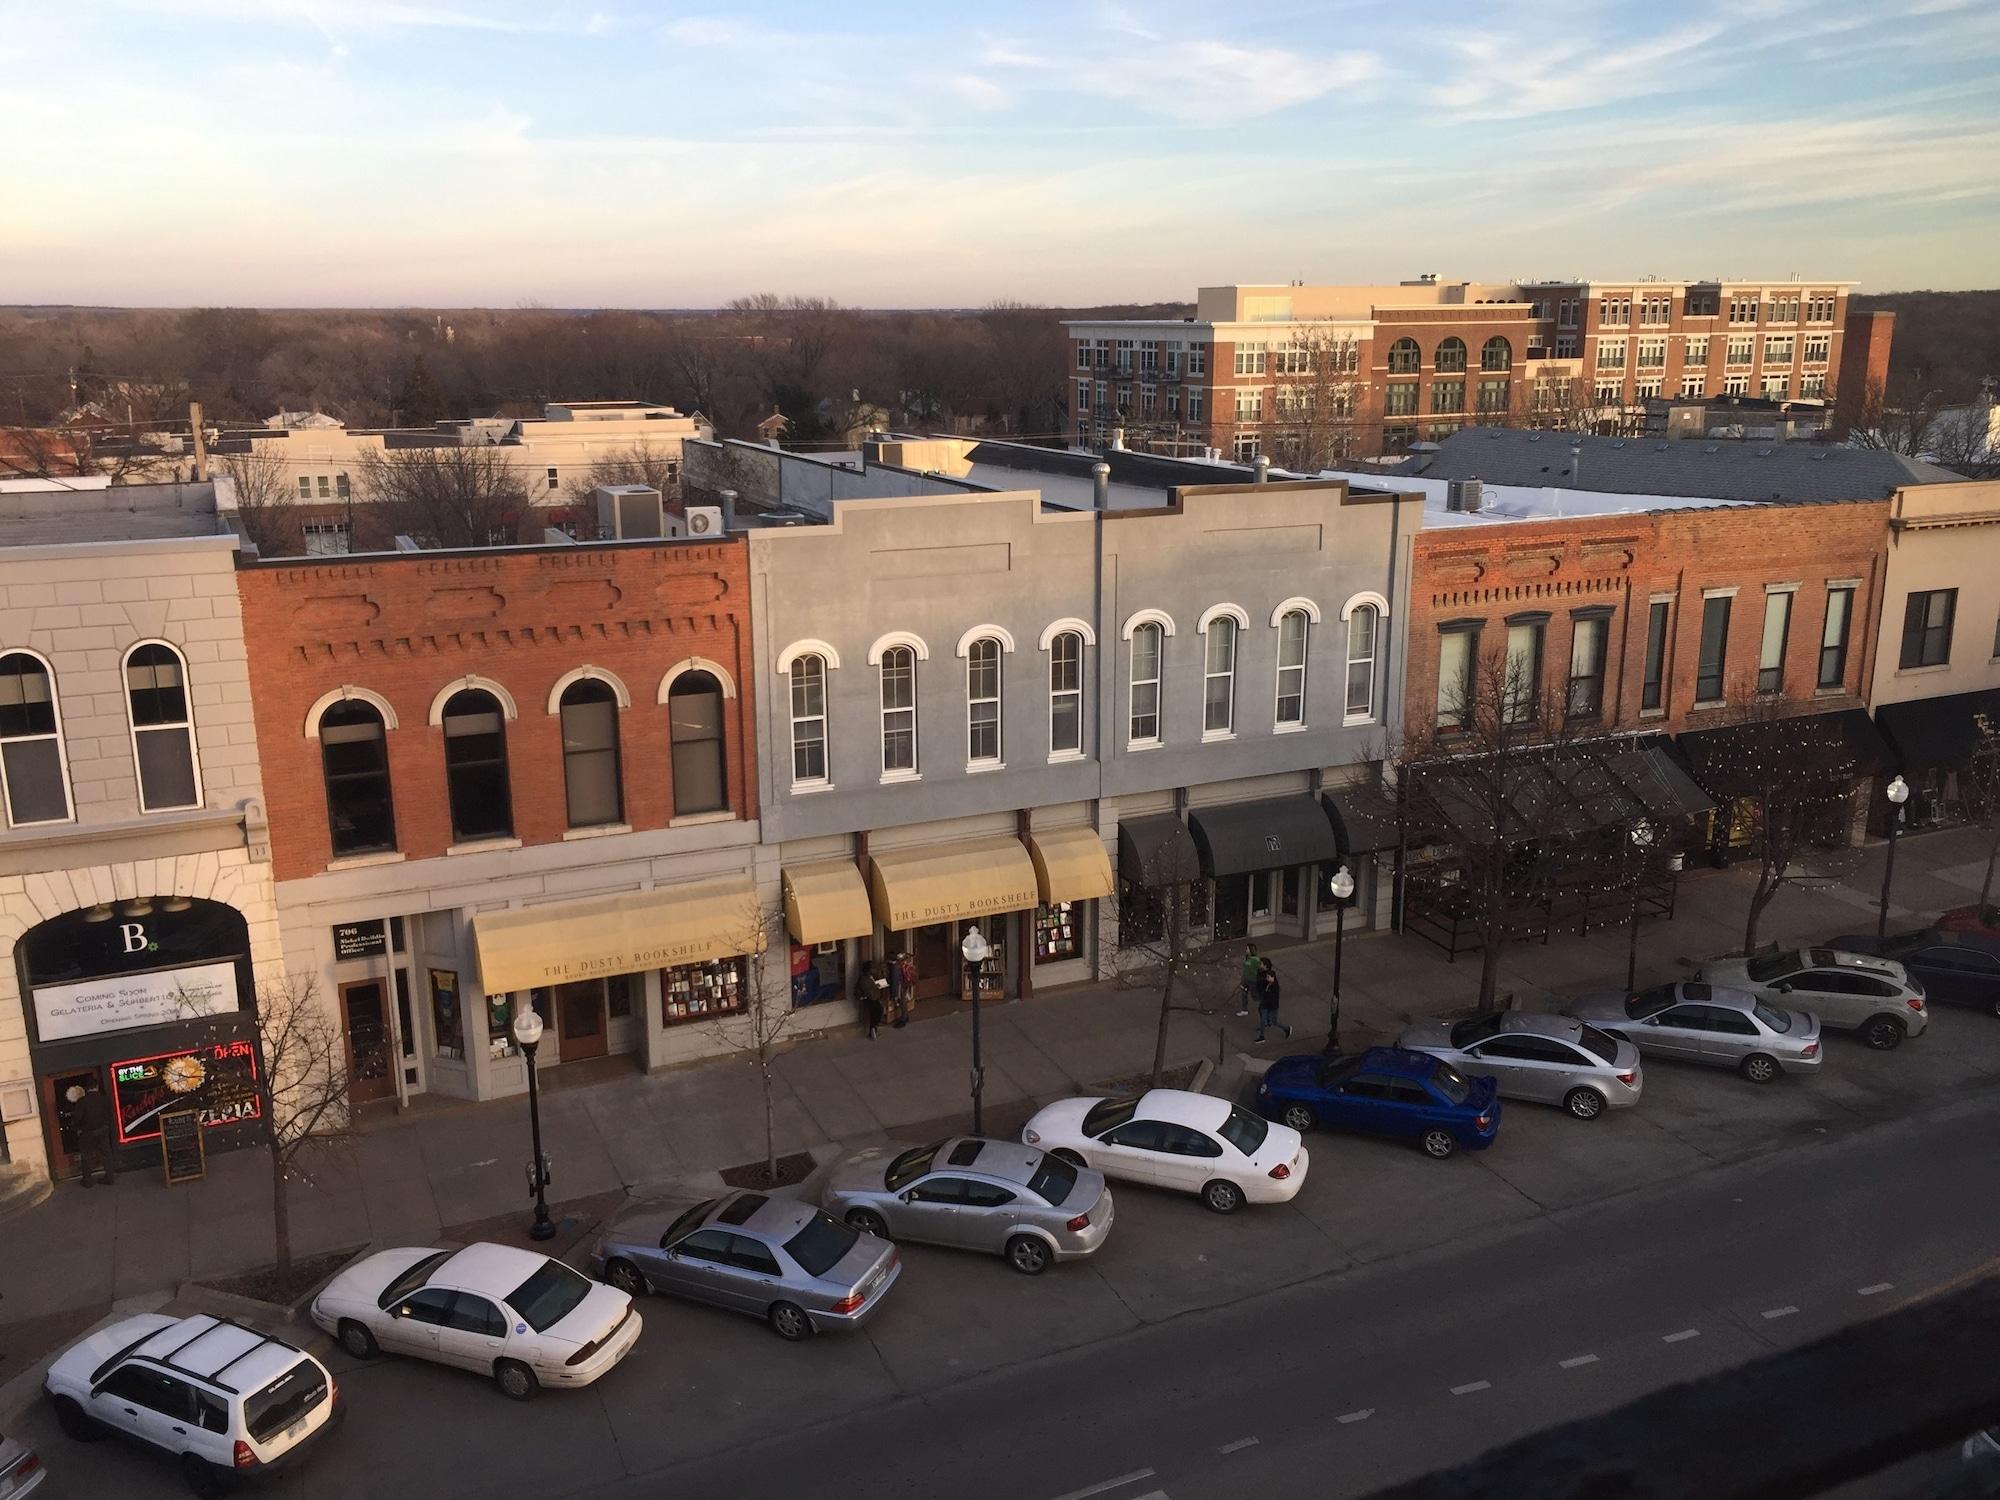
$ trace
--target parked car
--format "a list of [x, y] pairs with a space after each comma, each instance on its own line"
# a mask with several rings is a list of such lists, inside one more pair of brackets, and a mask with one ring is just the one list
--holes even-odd
[[456, 1250], [396, 1249], [377, 1253], [343, 1271], [312, 1301], [311, 1315], [316, 1325], [337, 1337], [350, 1355], [363, 1360], [384, 1352], [411, 1355], [491, 1376], [506, 1397], [531, 1400], [544, 1385], [580, 1387], [592, 1384], [622, 1360], [638, 1338], [643, 1322], [626, 1292], [596, 1284], [567, 1265], [540, 1254], [491, 1243], [475, 1243]]
[[821, 1190], [821, 1206], [859, 1232], [881, 1239], [910, 1240], [1004, 1255], [1014, 1269], [1033, 1276], [1055, 1262], [1091, 1256], [1106, 1241], [1114, 1216], [1113, 1200], [1102, 1175], [1021, 1144], [971, 1137], [957, 1137], [897, 1152], [884, 1148], [864, 1150], [834, 1167]]
[[1492, 1078], [1468, 1079], [1431, 1053], [1378, 1046], [1358, 1054], [1330, 1058], [1320, 1053], [1282, 1057], [1265, 1073], [1257, 1094], [1258, 1109], [1299, 1131], [1322, 1127], [1414, 1141], [1432, 1158], [1445, 1159], [1461, 1146], [1476, 1150], [1490, 1146], [1497, 1132], [1501, 1110]]
[[1928, 1001], [1973, 1006], [2000, 1018], [2000, 937], [1987, 936], [1978, 931], [1931, 928], [1877, 938], [1872, 935], [1846, 935], [1830, 940], [1834, 949], [1892, 959], [1919, 982]]
[[[120, 1320], [80, 1340], [54, 1360], [43, 1382], [60, 1428], [72, 1439], [89, 1442], [111, 1432], [175, 1457], [190, 1488], [202, 1497], [219, 1494], [233, 1481], [265, 1477], [295, 1466], [337, 1425], [343, 1414], [335, 1381], [323, 1363], [294, 1345], [227, 1318], [146, 1314]], [[38, 1474], [24, 1487], [7, 1492], [10, 1500], [34, 1487]]]
[[1095, 1169], [1107, 1177], [1197, 1194], [1212, 1211], [1230, 1214], [1245, 1204], [1287, 1202], [1300, 1191], [1310, 1162], [1299, 1133], [1283, 1125], [1275, 1125], [1223, 1099], [1182, 1090], [1154, 1089], [1138, 1095], [1072, 1098], [1046, 1106], [1027, 1123], [1022, 1140], [1076, 1166]]
[[1567, 1016], [1527, 1012], [1505, 1012], [1456, 1022], [1430, 1021], [1409, 1026], [1397, 1040], [1396, 1046], [1437, 1056], [1464, 1076], [1492, 1078], [1501, 1097], [1560, 1105], [1576, 1119], [1594, 1120], [1607, 1108], [1625, 1108], [1638, 1103], [1643, 1085], [1637, 1046]]
[[35, 1452], [17, 1440], [0, 1436], [0, 1500], [22, 1500], [40, 1486], [47, 1474]]
[[1820, 1020], [1812, 1014], [1769, 1006], [1750, 992], [1687, 979], [1656, 986], [1631, 995], [1619, 991], [1583, 998], [1566, 1007], [1566, 1014], [1634, 1043], [1643, 1054], [1736, 1069], [1752, 1082], [1769, 1083], [1781, 1072], [1811, 1072], [1820, 1066]]
[[1984, 906], [1974, 903], [1949, 910], [1941, 914], [1933, 925], [1939, 930], [1971, 933], [2000, 940], [2000, 906]]
[[1923, 986], [1913, 981], [1899, 963], [1827, 946], [1711, 961], [1696, 971], [1695, 978], [1750, 991], [1771, 1004], [1806, 1009], [1819, 1017], [1823, 1027], [1856, 1032], [1871, 1047], [1885, 1051], [1926, 1030], [1929, 1018]]
[[657, 1204], [638, 1206], [618, 1218], [593, 1246], [590, 1261], [592, 1272], [627, 1294], [665, 1293], [762, 1318], [784, 1339], [796, 1342], [816, 1332], [857, 1329], [874, 1315], [900, 1273], [900, 1258], [892, 1243], [848, 1227], [810, 1203], [751, 1192], [739, 1192], [679, 1211]]

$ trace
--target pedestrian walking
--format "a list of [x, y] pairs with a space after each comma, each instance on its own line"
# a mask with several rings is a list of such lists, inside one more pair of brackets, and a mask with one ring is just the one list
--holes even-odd
[[79, 1143], [82, 1172], [81, 1184], [86, 1189], [93, 1185], [93, 1171], [101, 1171], [107, 1185], [114, 1184], [117, 1176], [111, 1160], [113, 1116], [110, 1100], [104, 1095], [95, 1076], [85, 1079], [82, 1096], [75, 1101], [73, 1115]]
[[888, 979], [893, 1025], [898, 1028], [906, 1026], [914, 999], [916, 972], [914, 962], [906, 951], [896, 953], [889, 965]]
[[1261, 1043], [1268, 1029], [1281, 1029], [1288, 1041], [1292, 1035], [1292, 1028], [1279, 1019], [1280, 982], [1274, 966], [1267, 959], [1261, 963], [1257, 989], [1258, 1022], [1257, 1041]]
[[864, 961], [855, 985], [854, 997], [861, 1007], [867, 1022], [869, 1040], [875, 1040], [885, 1013], [885, 1000], [888, 990], [888, 982], [876, 973], [874, 961]]
[[1264, 965], [1254, 944], [1249, 944], [1246, 949], [1246, 953], [1242, 964], [1239, 988], [1239, 1008], [1236, 1013], [1238, 1017], [1248, 1016], [1252, 999], [1258, 991]]

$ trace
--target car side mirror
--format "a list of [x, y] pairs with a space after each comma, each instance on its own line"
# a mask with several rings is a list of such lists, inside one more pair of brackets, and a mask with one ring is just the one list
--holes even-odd
[[1785, 994], [1791, 994], [1793, 986], [1788, 982], [1780, 982], [1773, 986], [1776, 993]]

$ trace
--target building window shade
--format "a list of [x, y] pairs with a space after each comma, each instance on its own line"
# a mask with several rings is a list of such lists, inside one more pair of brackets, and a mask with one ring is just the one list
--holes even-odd
[[1474, 707], [1474, 687], [1473, 670], [1478, 638], [1476, 632], [1461, 630], [1444, 633], [1440, 638], [1439, 666], [1436, 722], [1440, 728], [1464, 728], [1469, 721]]
[[198, 806], [200, 801], [193, 729], [185, 667], [178, 653], [164, 644], [154, 643], [138, 646], [127, 656], [126, 671], [129, 707], [134, 734], [142, 810], [147, 812]]
[[1853, 588], [1829, 588], [1818, 663], [1817, 686], [1823, 689], [1841, 687], [1845, 680], [1847, 642], [1854, 592]]
[[1695, 695], [1697, 702], [1714, 702], [1723, 699], [1727, 640], [1731, 601], [1728, 596], [1715, 596], [1704, 601], [1700, 650]]
[[1776, 694], [1782, 691], [1784, 663], [1793, 598], [1791, 591], [1767, 593], [1759, 662], [1758, 691], [1762, 694]]
[[1957, 589], [1911, 593], [1907, 600], [1900, 661], [1902, 669], [1943, 664], [1949, 661]]
[[724, 698], [719, 681], [708, 672], [690, 671], [676, 677], [669, 690], [669, 709], [674, 810], [676, 817], [722, 811], [728, 808], [725, 743]]
[[1571, 718], [1594, 718], [1602, 714], [1603, 692], [1609, 620], [1593, 617], [1574, 620], [1567, 709]]
[[1505, 667], [1506, 720], [1512, 724], [1528, 723], [1537, 716], [1539, 702], [1544, 626], [1542, 621], [1529, 621], [1508, 626]]
[[614, 824], [623, 820], [616, 699], [610, 685], [590, 677], [572, 683], [562, 696], [560, 711], [569, 828], [573, 829]]

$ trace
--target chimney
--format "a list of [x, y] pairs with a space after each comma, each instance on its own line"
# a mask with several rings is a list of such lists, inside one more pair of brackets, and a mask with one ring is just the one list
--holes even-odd
[[731, 489], [723, 489], [718, 492], [718, 500], [722, 515], [722, 528], [725, 536], [737, 530], [736, 515], [736, 507], [738, 499], [738, 491]]
[[1109, 446], [1112, 451], [1123, 451], [1125, 447], [1125, 429], [1121, 426], [1115, 426], [1111, 429]]
[[1261, 485], [1268, 482], [1271, 463], [1270, 459], [1267, 455], [1259, 454], [1253, 459], [1254, 482]]
[[1100, 461], [1092, 466], [1093, 490], [1093, 504], [1095, 509], [1101, 512], [1108, 510], [1108, 498], [1111, 470], [1108, 463]]

